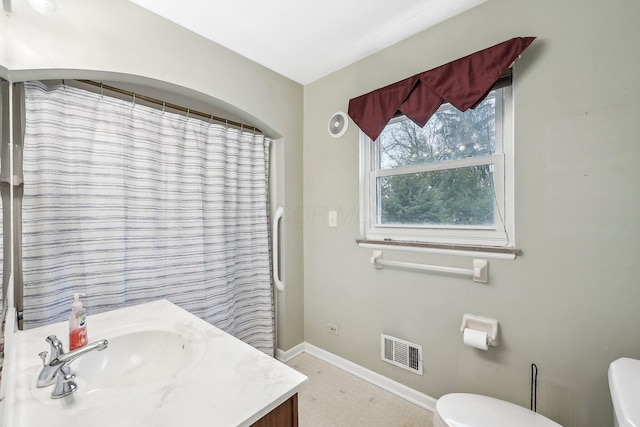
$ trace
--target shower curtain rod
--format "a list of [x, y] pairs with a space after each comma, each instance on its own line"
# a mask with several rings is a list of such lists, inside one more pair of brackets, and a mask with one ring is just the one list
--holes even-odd
[[259, 128], [239, 122], [215, 116], [215, 115], [205, 113], [195, 110], [147, 96], [138, 94], [134, 92], [125, 90], [98, 82], [90, 80], [84, 80], [80, 79], [77, 81], [124, 95], [132, 97], [134, 101], [138, 99], [161, 106], [186, 113], [189, 115], [193, 115], [208, 119], [211, 121], [213, 120], [238, 127], [242, 130], [245, 129], [257, 133], [264, 134]]

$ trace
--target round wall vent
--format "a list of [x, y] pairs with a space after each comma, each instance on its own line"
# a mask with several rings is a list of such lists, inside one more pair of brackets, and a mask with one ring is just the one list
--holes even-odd
[[345, 112], [339, 111], [332, 115], [329, 121], [328, 126], [328, 131], [330, 135], [334, 138], [338, 138], [345, 134], [347, 130], [348, 126], [348, 118]]

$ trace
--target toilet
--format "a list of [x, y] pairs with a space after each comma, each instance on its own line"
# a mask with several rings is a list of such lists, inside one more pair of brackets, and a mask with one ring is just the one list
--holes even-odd
[[433, 427], [561, 427], [561, 425], [535, 412], [520, 406], [505, 401], [482, 395], [462, 393], [453, 393], [442, 396], [436, 403], [433, 419]]
[[608, 374], [609, 385], [614, 413], [614, 427], [631, 427], [640, 426], [640, 405], [637, 404], [640, 400], [640, 360], [623, 357], [612, 362], [609, 367]]

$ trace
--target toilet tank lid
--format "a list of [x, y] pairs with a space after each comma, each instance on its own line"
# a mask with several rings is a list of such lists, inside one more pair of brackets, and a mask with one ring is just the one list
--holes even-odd
[[511, 427], [516, 426], [539, 427], [561, 427], [561, 425], [535, 412], [518, 405], [487, 396], [467, 393], [452, 393], [442, 396], [436, 403], [436, 413], [450, 427]]
[[625, 427], [640, 426], [640, 405], [637, 404], [640, 399], [640, 360], [624, 357], [616, 360], [610, 364], [608, 372], [609, 386], [615, 414], [620, 427]]

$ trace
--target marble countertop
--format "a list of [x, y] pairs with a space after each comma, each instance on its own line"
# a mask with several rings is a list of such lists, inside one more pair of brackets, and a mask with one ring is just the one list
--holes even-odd
[[[307, 379], [300, 373], [165, 300], [158, 301], [89, 316], [88, 333], [90, 343], [101, 339], [116, 340], [122, 335], [134, 336], [141, 331], [158, 330], [179, 334], [190, 352], [189, 362], [176, 371], [148, 379], [145, 374], [134, 371], [122, 373], [126, 381], [104, 385], [83, 370], [82, 359], [94, 353], [90, 353], [70, 364], [77, 376], [78, 390], [70, 396], [60, 399], [50, 399], [52, 387], [36, 388], [36, 380], [42, 366], [38, 353], [50, 350], [45, 338], [49, 335], [57, 335], [68, 349], [68, 322], [24, 331], [16, 331], [11, 338], [11, 347], [7, 353], [3, 381], [6, 394], [4, 403], [4, 427], [56, 426], [84, 424], [93, 426], [123, 426], [249, 426], [298, 392]], [[170, 357], [172, 353], [162, 350], [157, 353]]]

